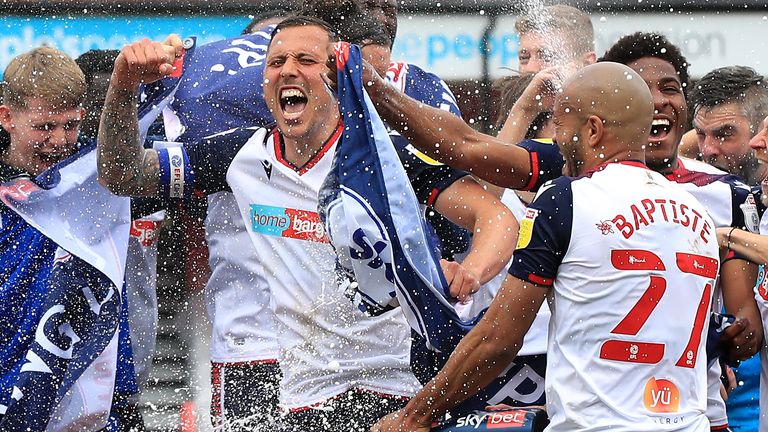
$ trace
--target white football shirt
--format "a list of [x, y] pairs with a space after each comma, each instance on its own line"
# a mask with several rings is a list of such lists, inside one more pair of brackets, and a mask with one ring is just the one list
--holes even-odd
[[553, 289], [554, 294], [547, 363], [547, 406], [551, 421], [548, 431], [593, 431], [602, 430], [631, 431], [702, 431], [710, 429], [705, 412], [707, 400], [705, 338], [714, 286], [719, 266], [719, 258], [713, 223], [701, 204], [688, 193], [640, 163], [624, 162], [604, 165], [579, 179], [564, 177], [544, 185], [522, 219], [519, 239], [510, 272], [513, 276]]

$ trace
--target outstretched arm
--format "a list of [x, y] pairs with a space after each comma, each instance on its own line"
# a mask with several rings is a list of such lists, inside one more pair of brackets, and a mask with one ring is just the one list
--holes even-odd
[[[491, 183], [508, 188], [523, 188], [529, 181], [532, 176], [529, 150], [513, 145], [508, 145], [503, 141], [474, 130], [461, 119], [447, 112], [426, 105], [411, 98], [385, 82], [368, 63], [365, 63], [364, 79], [368, 93], [385, 122], [407, 138], [412, 145], [436, 159], [452, 167], [473, 173], [478, 177]], [[335, 68], [330, 75], [335, 75]]]
[[184, 51], [180, 39], [173, 34], [163, 43], [152, 42], [147, 39], [124, 46], [116, 60], [102, 113], [97, 143], [98, 153], [98, 166], [100, 179], [110, 191], [118, 195], [131, 196], [152, 196], [158, 194], [159, 166], [157, 152], [151, 149], [145, 149], [139, 138], [137, 104], [137, 92], [140, 84], [156, 81], [172, 73], [174, 59]]
[[413, 397], [405, 408], [380, 420], [371, 430], [376, 431], [429, 431], [433, 420], [437, 419], [448, 410], [486, 386], [505, 369], [514, 358], [522, 345], [523, 337], [529, 328], [547, 294], [547, 289], [508, 275], [501, 289], [483, 318], [474, 329], [463, 338], [442, 370]]

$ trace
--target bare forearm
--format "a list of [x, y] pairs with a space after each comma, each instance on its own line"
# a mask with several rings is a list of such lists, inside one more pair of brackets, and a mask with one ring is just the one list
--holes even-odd
[[509, 341], [502, 340], [497, 336], [483, 332], [477, 328], [466, 336], [458, 346], [442, 370], [409, 402], [404, 411], [407, 417], [411, 417], [417, 423], [424, 424], [439, 418], [446, 412], [462, 401], [473, 395], [486, 386], [504, 370], [514, 358], [520, 347], [508, 345]]
[[738, 318], [746, 319], [748, 337], [734, 337], [734, 346], [731, 351], [731, 355], [741, 360], [752, 357], [760, 348], [763, 335], [760, 312], [754, 299], [753, 287], [755, 286], [757, 274], [757, 265], [741, 259], [731, 259], [723, 264], [721, 271], [721, 281], [724, 304], [727, 312]]
[[516, 144], [524, 140], [530, 126], [535, 119], [538, 113], [524, 110], [513, 107], [508, 116], [502, 128], [499, 132], [497, 136], [500, 140], [510, 144]]
[[438, 418], [462, 401], [473, 395], [486, 386], [508, 366], [522, 346], [522, 342], [548, 292], [536, 285], [508, 276], [484, 316], [474, 329], [462, 339], [443, 368], [408, 404], [404, 410], [407, 421], [413, 425], [429, 425], [431, 421]]
[[[738, 229], [730, 230], [730, 240], [725, 234], [723, 244], [738, 254], [748, 259], [752, 262], [761, 265], [768, 264], [768, 236], [763, 236]], [[731, 244], [727, 244], [729, 239]]]
[[387, 123], [407, 138], [412, 145], [434, 158], [454, 168], [470, 172], [482, 179], [500, 186], [514, 188], [521, 188], [526, 185], [531, 175], [530, 156], [526, 150], [516, 146], [510, 146], [494, 137], [475, 131], [461, 119], [448, 112], [420, 103], [379, 79], [367, 89], [376, 105], [378, 112]]
[[491, 217], [479, 217], [474, 228], [471, 248], [470, 252], [461, 264], [479, 277], [480, 283], [487, 283], [506, 267], [510, 260], [516, 243], [519, 226], [509, 210], [504, 210], [504, 213]]
[[120, 195], [133, 196], [148, 196], [157, 194], [159, 167], [155, 150], [145, 150], [139, 136], [136, 90], [128, 89], [110, 88], [105, 103], [101, 118], [98, 140], [99, 176], [113, 193]]

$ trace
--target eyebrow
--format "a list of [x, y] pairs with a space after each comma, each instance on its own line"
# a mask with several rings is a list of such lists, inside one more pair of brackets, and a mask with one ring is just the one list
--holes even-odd
[[679, 78], [675, 76], [667, 76], [660, 78], [658, 81], [659, 84], [666, 84], [670, 82], [673, 82], [679, 84], [677, 85], [682, 85], [682, 84]]

